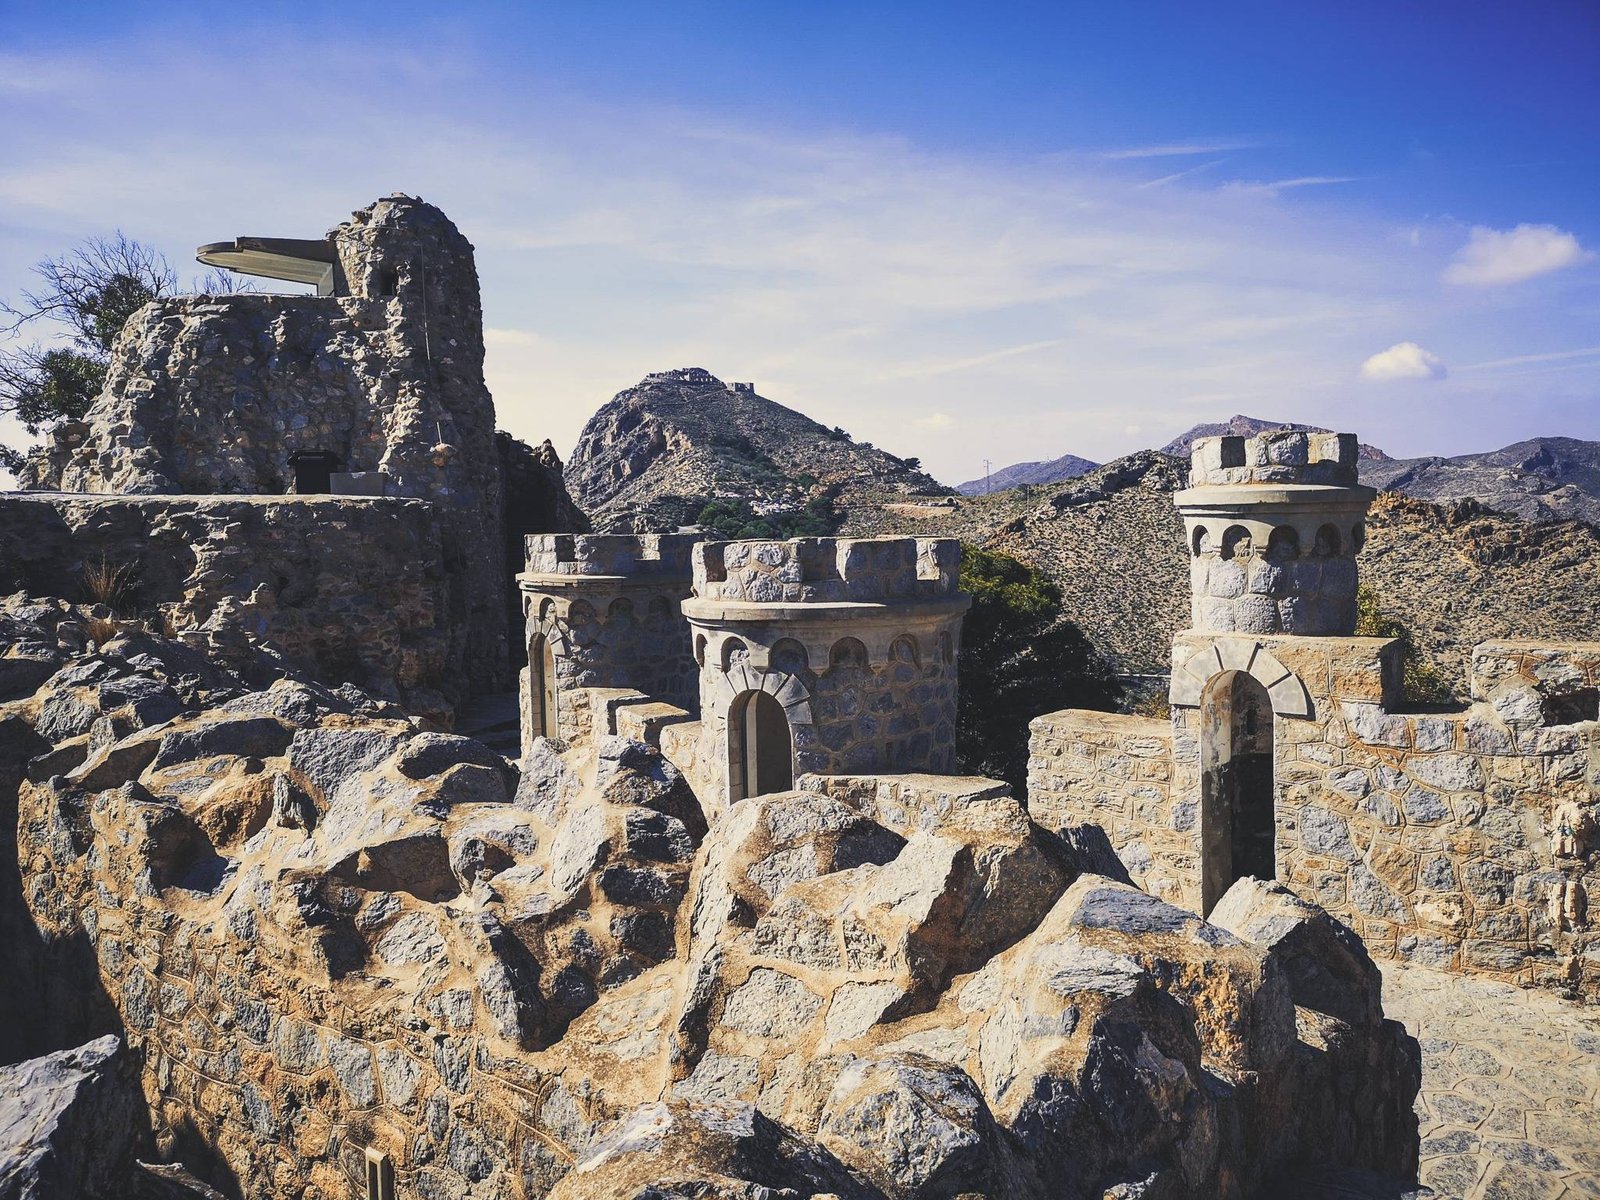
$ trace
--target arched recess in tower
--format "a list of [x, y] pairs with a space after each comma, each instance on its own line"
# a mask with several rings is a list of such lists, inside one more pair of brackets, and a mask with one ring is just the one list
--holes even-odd
[[1268, 881], [1275, 878], [1275, 815], [1273, 761], [1273, 709], [1269, 693], [1254, 677], [1242, 671], [1227, 671], [1212, 678], [1202, 694], [1200, 718], [1202, 766], [1201, 808], [1202, 912], [1207, 915], [1230, 886], [1240, 878], [1253, 877]]
[[770, 694], [758, 690], [746, 692], [735, 698], [728, 716], [729, 778], [729, 802], [761, 795], [791, 790], [793, 786], [793, 748], [788, 719], [782, 705]]

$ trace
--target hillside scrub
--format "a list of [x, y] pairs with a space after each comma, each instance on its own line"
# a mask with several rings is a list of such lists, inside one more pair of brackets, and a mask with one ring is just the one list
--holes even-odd
[[1030, 719], [1063, 708], [1115, 710], [1123, 692], [1110, 667], [1083, 633], [1063, 615], [1061, 589], [1037, 569], [1007, 555], [962, 544], [961, 588], [974, 600], [964, 622], [958, 666], [960, 687], [957, 756], [960, 771], [1005, 780], [1019, 796], [1025, 791]]

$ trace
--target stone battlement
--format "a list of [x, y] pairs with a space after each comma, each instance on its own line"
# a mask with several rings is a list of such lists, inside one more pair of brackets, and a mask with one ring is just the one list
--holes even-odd
[[1195, 439], [1191, 451], [1190, 487], [1231, 486], [1246, 484], [1294, 484], [1328, 486], [1346, 486], [1358, 483], [1358, 440], [1355, 434], [1276, 430], [1248, 438], [1240, 436], [1218, 436]]
[[681, 576], [686, 582], [691, 573], [690, 551], [703, 539], [700, 534], [684, 534], [594, 535], [541, 534], [527, 536], [525, 540], [527, 574], [543, 575], [632, 577], [656, 579]]
[[654, 382], [676, 382], [696, 384], [713, 384], [718, 386], [727, 387], [725, 383], [704, 368], [694, 367], [685, 367], [647, 374], [641, 386]]
[[956, 539], [908, 538], [804, 538], [781, 541], [702, 542], [693, 552], [694, 594], [699, 599], [767, 603], [876, 603], [953, 598], [957, 595], [960, 553]]

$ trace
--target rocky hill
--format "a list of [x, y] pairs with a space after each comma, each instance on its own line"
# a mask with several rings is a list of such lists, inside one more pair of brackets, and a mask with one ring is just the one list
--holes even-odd
[[[1282, 429], [1323, 433], [1331, 431], [1323, 427], [1283, 421], [1269, 420], [1237, 414], [1223, 422], [1203, 423], [1196, 425], [1161, 448], [1161, 453], [1181, 457], [1187, 457], [1195, 440], [1202, 437], [1227, 435], [1250, 437], [1263, 432]], [[1384, 461], [1389, 457], [1384, 451], [1363, 443], [1360, 447], [1360, 457], [1365, 460]]]
[[1367, 484], [1418, 498], [1443, 502], [1474, 499], [1487, 507], [1534, 520], [1578, 519], [1600, 523], [1600, 442], [1560, 437], [1543, 437], [1526, 440], [1491, 452], [1457, 456], [1383, 460], [1362, 463], [1361, 479]]
[[599, 531], [670, 528], [693, 522], [707, 503], [717, 498], [747, 500], [757, 514], [796, 510], [827, 489], [835, 488], [842, 508], [870, 495], [946, 494], [949, 490], [918, 469], [915, 460], [904, 460], [756, 394], [753, 384], [725, 383], [701, 368], [687, 368], [651, 374], [604, 405], [585, 426], [564, 474], [568, 488]]
[[982, 495], [1024, 485], [1046, 485], [1079, 477], [1097, 468], [1102, 464], [1067, 453], [1057, 459], [1013, 464], [989, 475], [957, 484], [956, 490], [967, 495]]
[[[986, 497], [950, 499], [936, 504], [894, 504], [852, 514], [845, 529], [854, 534], [896, 532], [958, 536], [1016, 556], [1047, 572], [1064, 591], [1066, 611], [1122, 673], [1153, 674], [1168, 671], [1170, 639], [1188, 618], [1188, 585], [1182, 529], [1170, 495], [1184, 484], [1184, 460], [1147, 450], [1109, 464], [1041, 498], [1013, 491]], [[1368, 520], [1368, 542], [1360, 560], [1364, 579], [1376, 589], [1385, 611], [1407, 623], [1425, 656], [1455, 681], [1463, 680], [1472, 645], [1493, 637], [1593, 638], [1600, 625], [1600, 529], [1580, 521], [1532, 522], [1467, 500], [1443, 506], [1386, 492], [1379, 497]]]

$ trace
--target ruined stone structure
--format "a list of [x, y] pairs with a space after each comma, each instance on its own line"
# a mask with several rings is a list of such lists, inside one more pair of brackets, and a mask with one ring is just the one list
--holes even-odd
[[548, 535], [527, 537], [527, 570], [518, 577], [525, 612], [528, 666], [522, 673], [523, 746], [540, 735], [570, 742], [587, 739], [592, 727], [593, 689], [643, 695], [687, 709], [695, 706], [697, 690], [689, 633], [679, 608], [693, 588], [690, 553], [699, 536], [690, 534], [654, 535]]
[[460, 630], [454, 605], [466, 581], [441, 569], [446, 557], [434, 506], [421, 500], [318, 496], [119, 496], [84, 494], [15, 493], [0, 495], [0, 592], [85, 593], [92, 583], [122, 613], [136, 612], [190, 644], [227, 659], [253, 640], [268, 643], [301, 669], [331, 684], [350, 683], [404, 705], [415, 715], [448, 721], [461, 681]]
[[1600, 645], [1489, 642], [1476, 648], [1471, 671], [1471, 705], [1463, 711], [1407, 711], [1398, 642], [1353, 637], [1354, 563], [1368, 491], [1349, 485], [1354, 439], [1279, 434], [1249, 439], [1205, 439], [1195, 445], [1192, 488], [1176, 497], [1189, 529], [1196, 628], [1174, 639], [1170, 722], [1070, 710], [1034, 721], [1029, 778], [1030, 811], [1046, 824], [1092, 822], [1103, 827], [1135, 881], [1154, 894], [1206, 914], [1239, 877], [1278, 878], [1350, 922], [1374, 952], [1432, 966], [1600, 996], [1600, 941], [1587, 913], [1596, 888]]
[[116, 344], [106, 386], [82, 421], [63, 424], [21, 474], [24, 486], [36, 489], [128, 495], [278, 495], [307, 488], [428, 500], [434, 506], [445, 556], [438, 571], [459, 581], [450, 591], [448, 631], [465, 689], [498, 690], [508, 673], [500, 476], [492, 400], [483, 382], [482, 320], [472, 247], [437, 207], [397, 194], [362, 209], [320, 242], [273, 243], [254, 238], [202, 248], [223, 266], [298, 279], [312, 272], [327, 285], [318, 296], [251, 294], [171, 297], [154, 301], [133, 316]]

